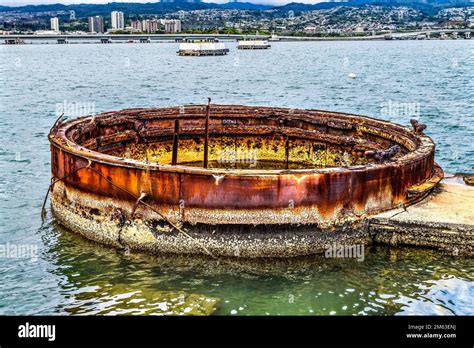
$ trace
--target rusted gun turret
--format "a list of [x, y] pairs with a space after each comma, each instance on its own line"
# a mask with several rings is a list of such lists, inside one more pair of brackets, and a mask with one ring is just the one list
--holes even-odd
[[365, 217], [411, 204], [424, 198], [444, 176], [434, 160], [435, 144], [422, 132], [425, 126], [413, 121], [414, 131], [401, 125], [362, 116], [329, 111], [234, 105], [207, 104], [153, 108], [138, 108], [106, 112], [63, 122], [57, 121], [49, 135], [51, 146], [51, 169], [54, 183], [49, 189], [53, 214], [62, 225], [92, 240], [117, 247], [156, 253], [195, 253], [215, 256], [260, 257], [300, 256], [320, 252], [335, 229], [342, 232], [347, 224], [353, 224], [357, 229], [347, 231], [338, 241], [366, 244], [365, 236], [361, 237], [359, 225]]

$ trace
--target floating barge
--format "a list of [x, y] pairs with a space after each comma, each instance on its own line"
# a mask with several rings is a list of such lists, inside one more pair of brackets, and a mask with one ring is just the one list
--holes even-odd
[[251, 50], [260, 49], [268, 49], [272, 46], [267, 42], [269, 41], [261, 40], [239, 40], [237, 46], [238, 49], [247, 49]]
[[434, 161], [435, 144], [423, 132], [424, 126], [414, 121], [411, 129], [393, 123], [361, 116], [327, 111], [231, 105], [195, 106], [122, 110], [56, 123], [49, 136], [51, 146], [53, 183], [51, 187], [52, 211], [57, 220], [66, 227], [90, 239], [113, 246], [156, 253], [203, 253], [215, 256], [280, 257], [304, 255], [322, 252], [326, 243], [367, 244], [373, 239], [365, 226], [369, 217], [388, 210], [407, 206], [425, 198], [444, 176], [442, 170]]
[[24, 40], [19, 38], [15, 38], [11, 39], [5, 39], [5, 44], [11, 45], [16, 44], [25, 44]]
[[221, 42], [217, 39], [184, 39], [179, 45], [179, 49], [177, 53], [181, 56], [216, 56], [225, 55], [230, 51], [225, 46], [225, 44]]

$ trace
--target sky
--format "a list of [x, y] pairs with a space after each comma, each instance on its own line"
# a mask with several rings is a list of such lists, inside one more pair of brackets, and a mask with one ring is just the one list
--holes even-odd
[[[87, 3], [87, 4], [115, 2], [136, 2], [141, 3], [152, 2], [156, 2], [158, 1], [144, 0], [127, 0], [123, 1], [119, 0], [0, 0], [0, 5], [9, 6], [35, 5], [44, 4], [50, 4], [59, 3], [68, 4]], [[295, 2], [312, 4], [324, 1], [322, 0], [237, 0], [240, 2], [249, 2], [261, 4], [283, 5], [291, 2]], [[202, 0], [205, 2], [224, 3], [228, 2], [228, 0]]]

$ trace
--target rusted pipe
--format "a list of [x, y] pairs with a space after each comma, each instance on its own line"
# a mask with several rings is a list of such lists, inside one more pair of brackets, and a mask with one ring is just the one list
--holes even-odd
[[368, 158], [372, 158], [379, 162], [380, 163], [384, 161], [384, 160], [388, 160], [392, 158], [399, 153], [400, 153], [401, 149], [399, 145], [395, 145], [385, 150], [369, 150], [364, 152], [364, 156]]
[[64, 114], [63, 112], [56, 120], [51, 128], [49, 132], [50, 135], [52, 132], [57, 126], [60, 122], [61, 119], [63, 118]]
[[133, 218], [137, 209], [139, 205], [143, 200], [143, 199], [147, 197], [147, 194], [144, 192], [143, 191], [140, 195], [140, 197], [138, 198], [133, 206], [131, 213], [131, 218]]
[[172, 160], [172, 165], [176, 165], [177, 163], [178, 150], [179, 142], [179, 119], [176, 119], [175, 121], [174, 128], [173, 141]]
[[415, 134], [420, 135], [418, 134], [423, 134], [423, 131], [427, 128], [426, 124], [420, 123], [415, 119], [411, 119], [410, 122], [413, 128]]
[[208, 154], [209, 134], [209, 126], [210, 110], [210, 106], [211, 98], [208, 98], [208, 103], [206, 109], [205, 131], [205, 135], [204, 154], [204, 168], [207, 169], [208, 167]]

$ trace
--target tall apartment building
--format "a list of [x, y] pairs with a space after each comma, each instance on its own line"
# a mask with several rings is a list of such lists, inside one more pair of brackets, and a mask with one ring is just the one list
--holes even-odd
[[54, 17], [50, 19], [51, 26], [51, 30], [54, 31], [59, 32], [59, 21], [57, 17]]
[[104, 21], [102, 16], [96, 16], [92, 17], [89, 17], [88, 20], [89, 28], [89, 32], [94, 33], [103, 33], [104, 31]]
[[155, 33], [158, 29], [160, 23], [158, 20], [154, 19], [148, 19], [142, 21], [142, 31], [144, 32], [151, 33]]
[[147, 19], [141, 21], [137, 20], [133, 20], [130, 25], [133, 29], [138, 31], [150, 33], [154, 33], [160, 29], [163, 30], [163, 26], [166, 33], [174, 33], [181, 32], [181, 20], [153, 19]]
[[163, 23], [165, 27], [165, 32], [170, 33], [176, 33], [181, 32], [181, 21], [179, 20], [164, 20]]
[[143, 21], [137, 20], [132, 20], [130, 25], [133, 29], [141, 32], [143, 31], [142, 22]]
[[114, 11], [112, 12], [111, 13], [111, 21], [112, 29], [118, 30], [123, 29], [124, 29], [124, 13], [119, 11]]

